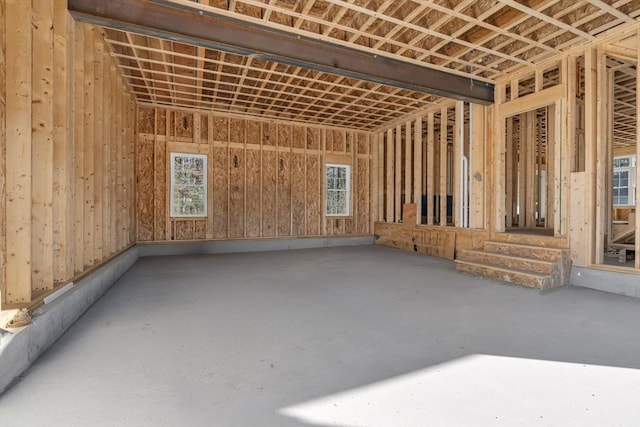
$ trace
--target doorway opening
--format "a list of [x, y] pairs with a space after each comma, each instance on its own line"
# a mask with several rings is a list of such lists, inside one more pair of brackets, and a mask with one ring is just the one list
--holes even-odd
[[549, 160], [550, 153], [554, 153], [554, 132], [549, 130], [554, 128], [555, 105], [549, 105], [507, 117], [506, 118], [505, 150], [506, 154], [505, 169], [505, 232], [553, 236], [554, 194], [554, 162]]

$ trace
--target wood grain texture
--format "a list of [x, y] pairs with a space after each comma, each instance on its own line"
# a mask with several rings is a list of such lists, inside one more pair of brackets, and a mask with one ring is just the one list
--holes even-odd
[[[153, 240], [182, 239], [230, 239], [315, 236], [322, 235], [365, 235], [371, 232], [371, 196], [370, 189], [372, 153], [370, 135], [366, 133], [306, 126], [298, 124], [255, 120], [194, 111], [193, 124], [201, 138], [196, 145], [179, 132], [182, 113], [157, 107], [153, 116], [148, 112], [140, 116], [138, 120], [155, 120], [155, 126], [138, 124], [138, 129], [157, 129], [155, 135], [139, 133], [138, 159], [147, 149], [148, 140], [153, 137], [154, 153], [152, 164], [138, 167], [153, 168], [152, 199], [145, 201], [143, 196], [138, 196], [144, 203], [153, 202]], [[182, 152], [196, 152], [209, 154], [209, 215], [204, 221], [204, 232], [198, 228], [189, 235], [183, 225], [174, 221], [171, 225], [163, 223], [163, 212], [168, 212], [169, 196], [168, 155], [175, 150]], [[324, 162], [344, 163], [352, 167], [352, 181], [351, 217], [326, 220], [322, 210], [324, 196]], [[149, 227], [142, 215], [137, 223], [141, 232]], [[329, 134], [332, 150], [324, 150], [323, 139]], [[175, 137], [170, 131], [160, 135], [165, 124], [176, 129]], [[138, 184], [150, 182], [139, 169]], [[202, 138], [203, 127], [207, 128], [206, 139]]]

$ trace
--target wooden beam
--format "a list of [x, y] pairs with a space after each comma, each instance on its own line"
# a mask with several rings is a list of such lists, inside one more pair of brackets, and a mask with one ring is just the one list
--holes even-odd
[[504, 178], [505, 168], [505, 123], [506, 119], [502, 112], [503, 104], [504, 106], [505, 86], [502, 82], [501, 84], [496, 85], [496, 99], [494, 115], [493, 152], [491, 169], [492, 173], [492, 183], [491, 192], [493, 200], [492, 206], [493, 210], [492, 231], [499, 232], [504, 232], [505, 228], [505, 182]]
[[511, 101], [501, 104], [500, 109], [500, 113], [501, 117], [506, 117], [515, 115], [552, 104], [557, 100], [565, 96], [566, 89], [564, 84], [559, 84], [540, 91], [541, 92], [534, 93], [520, 97]]
[[453, 223], [455, 227], [461, 227], [463, 218], [462, 209], [468, 204], [463, 201], [462, 169], [463, 165], [462, 159], [463, 155], [463, 136], [464, 130], [463, 126], [464, 118], [464, 105], [462, 101], [458, 101], [455, 106], [455, 110], [453, 136], [453, 149], [452, 154], [453, 160], [452, 165], [453, 169], [452, 202], [452, 207]]
[[112, 0], [106, 3], [101, 0], [69, 0], [69, 10], [75, 18], [98, 25], [174, 40], [198, 46], [244, 55], [257, 55], [264, 59], [410, 90], [472, 102], [487, 104], [493, 102], [493, 85], [488, 83], [393, 59], [367, 53], [328, 42], [292, 34], [256, 24], [249, 26], [246, 22], [216, 14], [211, 11], [204, 13], [196, 8], [183, 4], [177, 4], [167, 0]]
[[395, 180], [394, 191], [395, 199], [394, 203], [395, 209], [395, 222], [399, 222], [402, 218], [402, 164], [401, 160], [402, 156], [402, 129], [401, 125], [398, 125], [395, 130]]
[[394, 146], [393, 129], [388, 129], [386, 136], [386, 154], [385, 158], [386, 168], [386, 180], [385, 193], [386, 201], [385, 222], [394, 222], [394, 164]]
[[604, 258], [604, 238], [606, 227], [606, 195], [607, 191], [606, 187], [607, 155], [606, 149], [607, 143], [607, 98], [610, 94], [607, 90], [607, 75], [604, 48], [598, 47], [596, 53], [596, 58], [594, 62], [589, 62], [589, 58], [587, 58], [587, 65], [592, 65], [596, 70], [595, 80], [597, 85], [596, 90], [595, 127], [596, 131], [595, 144], [595, 178], [596, 182], [595, 203], [595, 230], [594, 237], [595, 241], [594, 254], [594, 263], [601, 264]]
[[[536, 139], [536, 110], [532, 110], [520, 116], [526, 116], [525, 135], [525, 171], [524, 179], [525, 183], [524, 212], [524, 217], [525, 227], [530, 228], [535, 227], [535, 169], [536, 161], [535, 156], [537, 140]], [[522, 213], [522, 205], [521, 207], [521, 215]]]
[[546, 163], [546, 172], [547, 184], [546, 188], [547, 196], [546, 211], [545, 216], [546, 228], [553, 229], [555, 234], [557, 212], [556, 193], [557, 195], [556, 186], [557, 164], [555, 157], [556, 151], [556, 147], [559, 143], [557, 139], [555, 130], [557, 125], [554, 107], [546, 107], [547, 121], [547, 147], [548, 159]]
[[[372, 154], [371, 163], [370, 183], [371, 193], [370, 199], [371, 201], [370, 209], [371, 217], [371, 222], [370, 226], [372, 231], [375, 221], [379, 220], [378, 215], [379, 191], [379, 162], [380, 162], [378, 146], [379, 142], [380, 134], [373, 134], [369, 143]], [[306, 151], [306, 144], [305, 149]]]
[[427, 151], [426, 180], [427, 180], [426, 185], [427, 189], [426, 194], [427, 198], [426, 209], [427, 225], [434, 225], [434, 206], [435, 184], [435, 140], [434, 117], [434, 112], [429, 112], [427, 116]]
[[580, 37], [588, 41], [593, 41], [595, 37], [560, 20], [524, 5], [514, 0], [499, 0], [500, 2], [520, 11], [527, 15], [532, 16], [542, 21], [563, 29]]
[[413, 200], [417, 207], [416, 212], [416, 224], [420, 224], [422, 221], [422, 193], [423, 171], [423, 154], [422, 123], [422, 117], [419, 116], [414, 123], [414, 160], [413, 183], [413, 189], [414, 191]]
[[448, 108], [442, 106], [440, 120], [440, 151], [439, 155], [440, 165], [440, 188], [439, 195], [440, 215], [439, 222], [440, 226], [447, 226], [447, 180], [448, 172], [447, 168], [448, 152], [448, 142], [447, 138], [448, 128]]
[[486, 118], [485, 113], [485, 107], [477, 104], [471, 104], [471, 121], [470, 162], [470, 185], [469, 228], [483, 229], [485, 221], [485, 187], [486, 183], [485, 162], [485, 122]]
[[405, 153], [404, 164], [404, 194], [405, 196], [404, 203], [416, 203], [413, 199], [412, 186], [413, 181], [412, 178], [412, 158], [413, 150], [412, 143], [413, 135], [411, 131], [411, 121], [407, 121], [405, 124], [405, 145], [404, 149]]
[[518, 164], [517, 159], [518, 151], [515, 146], [513, 138], [514, 134], [514, 117], [506, 117], [505, 154], [507, 160], [505, 163], [504, 179], [505, 183], [505, 208], [506, 222], [505, 226], [509, 228], [513, 226], [514, 213], [516, 212], [517, 200], [517, 189], [515, 185], [517, 181], [513, 176], [517, 176], [517, 168]]
[[384, 174], [385, 162], [384, 139], [385, 138], [384, 133], [379, 133], [377, 140], [377, 146], [373, 148], [378, 151], [378, 167], [377, 171], [378, 191], [378, 202], [377, 221], [385, 221], [385, 207], [384, 203], [385, 197], [385, 178]]

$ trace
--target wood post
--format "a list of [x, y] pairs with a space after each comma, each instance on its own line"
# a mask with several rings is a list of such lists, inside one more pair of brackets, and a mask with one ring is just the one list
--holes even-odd
[[422, 146], [423, 148], [422, 129], [422, 117], [419, 116], [414, 123], [414, 139], [413, 137], [414, 145], [414, 160], [413, 189], [414, 190], [413, 201], [416, 205], [416, 223], [420, 225], [422, 216], [422, 198], [423, 164], [423, 153]]
[[440, 214], [440, 226], [447, 226], [448, 223], [447, 218], [447, 179], [448, 141], [447, 137], [448, 129], [448, 111], [447, 107], [442, 107], [440, 117], [440, 149], [439, 153], [440, 163], [440, 187], [439, 191], [440, 197], [439, 196]]
[[485, 190], [487, 176], [485, 170], [485, 144], [487, 143], [485, 139], [485, 125], [486, 117], [485, 112], [486, 108], [478, 104], [471, 104], [471, 127], [470, 156], [471, 160], [469, 176], [470, 186], [469, 228], [481, 229], [485, 228]]

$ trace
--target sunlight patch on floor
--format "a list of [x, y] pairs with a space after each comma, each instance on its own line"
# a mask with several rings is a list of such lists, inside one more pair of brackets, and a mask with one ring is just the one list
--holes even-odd
[[640, 425], [640, 370], [633, 369], [477, 354], [365, 386], [280, 409], [278, 413], [311, 425], [357, 427], [415, 426], [516, 426], [636, 426]]

